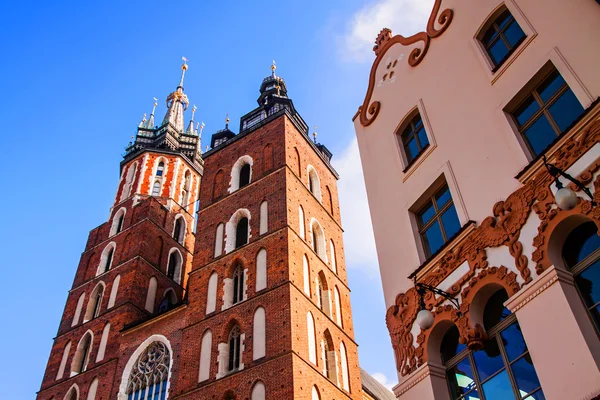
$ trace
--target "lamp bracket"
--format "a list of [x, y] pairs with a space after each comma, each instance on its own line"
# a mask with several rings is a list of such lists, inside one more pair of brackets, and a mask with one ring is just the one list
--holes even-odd
[[431, 286], [423, 283], [416, 283], [415, 281], [415, 286], [421, 298], [422, 303], [423, 302], [423, 298], [426, 291], [429, 291], [435, 294], [443, 297], [452, 303], [457, 310], [460, 310], [460, 305], [457, 299], [450, 294], [436, 287]]
[[593, 194], [591, 192], [583, 183], [566, 172], [556, 166], [552, 164], [547, 162], [547, 159], [545, 155], [542, 156], [544, 164], [551, 176], [555, 177], [555, 183], [558, 189], [562, 189], [563, 185], [558, 179], [559, 176], [562, 176], [570, 181], [576, 185], [578, 189], [584, 192], [590, 199], [593, 206], [596, 206], [597, 204], [594, 200]]

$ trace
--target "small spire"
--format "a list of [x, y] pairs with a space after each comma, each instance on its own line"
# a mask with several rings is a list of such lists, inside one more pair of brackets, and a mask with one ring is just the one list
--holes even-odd
[[228, 118], [228, 113], [226, 114], [225, 125], [225, 129], [228, 129], [228, 125], [230, 121], [229, 116]]
[[155, 97], [152, 99], [154, 100], [153, 107], [152, 111], [148, 120], [145, 126], [147, 128], [152, 129], [154, 126], [154, 117], [155, 111], [157, 104], [157, 100], [159, 100]]
[[146, 113], [144, 113], [143, 116], [143, 118], [139, 125], [139, 127], [143, 127], [142, 128], [145, 126], [146, 120]]
[[316, 145], [317, 141], [316, 142], [317, 135], [317, 130], [318, 126], [314, 126], [314, 131], [312, 135], [313, 135], [313, 140]]
[[200, 123], [199, 130], [198, 132], [198, 126], [197, 128], [198, 133], [199, 131], [199, 136], [201, 136], [204, 128], [205, 127], [205, 123], [203, 121]]
[[193, 122], [195, 114], [195, 113], [197, 109], [196, 105], [193, 105], [192, 111], [192, 115], [191, 119]]
[[182, 71], [179, 87], [183, 87], [183, 86], [185, 71], [188, 69], [187, 62], [188, 61], [186, 57], [182, 56], [183, 63], [181, 67]]
[[275, 78], [276, 76], [275, 72], [277, 67], [276, 68], [276, 64], [275, 60], [272, 60], [272, 64], [270, 68], [271, 68], [272, 72], [272, 77]]
[[192, 109], [192, 117], [189, 123], [187, 130], [186, 129], [186, 134], [194, 134], [194, 118], [195, 112], [197, 109], [198, 108], [194, 105]]

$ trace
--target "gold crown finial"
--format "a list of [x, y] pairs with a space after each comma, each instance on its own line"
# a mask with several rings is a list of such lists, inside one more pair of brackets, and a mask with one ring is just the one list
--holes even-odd
[[182, 56], [182, 59], [184, 63], [183, 63], [181, 67], [183, 71], [188, 69], [187, 63], [188, 59], [186, 57]]

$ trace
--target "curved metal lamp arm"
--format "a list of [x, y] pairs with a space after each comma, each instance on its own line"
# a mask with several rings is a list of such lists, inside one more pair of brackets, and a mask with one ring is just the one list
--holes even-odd
[[455, 306], [457, 310], [460, 310], [460, 305], [457, 299], [448, 293], [442, 290], [432, 286], [426, 284], [420, 283], [414, 283], [417, 290], [421, 297], [421, 301], [423, 302], [423, 295], [425, 291], [429, 291], [433, 293], [443, 297], [451, 302]]
[[562, 170], [554, 165], [547, 162], [546, 156], [544, 154], [543, 159], [544, 164], [551, 176], [555, 177], [555, 183], [557, 188], [560, 189], [563, 187], [562, 183], [558, 180], [559, 175], [564, 177], [576, 185], [578, 189], [582, 191], [591, 199], [592, 205], [596, 206], [593, 195], [589, 189], [583, 183], [566, 172]]

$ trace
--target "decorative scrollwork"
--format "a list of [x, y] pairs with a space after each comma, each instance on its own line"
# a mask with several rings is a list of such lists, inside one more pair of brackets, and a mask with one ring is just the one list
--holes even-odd
[[[453, 10], [446, 9], [439, 13], [442, 0], [436, 0], [429, 18], [426, 30], [425, 32], [420, 32], [409, 37], [405, 37], [401, 35], [392, 36], [392, 31], [387, 28], [382, 29], [375, 41], [374, 50], [376, 57], [370, 72], [368, 89], [362, 106], [359, 107], [357, 114], [360, 118], [361, 125], [366, 126], [370, 125], [376, 118], [381, 108], [381, 103], [378, 101], [370, 102], [375, 85], [375, 76], [380, 63], [388, 49], [395, 44], [400, 44], [404, 46], [408, 46], [420, 42], [424, 43], [421, 48], [417, 47], [412, 50], [408, 58], [408, 64], [412, 67], [416, 67], [424, 58], [429, 48], [431, 39], [436, 38], [443, 34], [450, 24], [453, 17]], [[436, 18], [439, 14], [437, 21], [440, 26], [439, 30], [435, 28]]]

